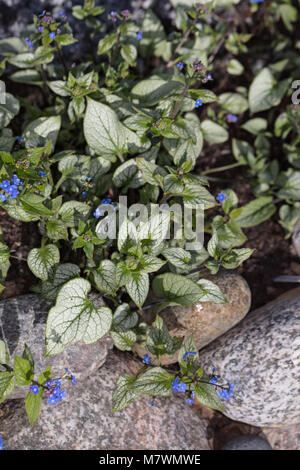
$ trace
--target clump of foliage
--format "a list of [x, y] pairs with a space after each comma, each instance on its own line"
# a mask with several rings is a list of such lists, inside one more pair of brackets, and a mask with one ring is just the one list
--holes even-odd
[[[215, 374], [206, 374], [199, 365], [199, 355], [192, 336], [185, 341], [171, 336], [158, 312], [170, 305], [188, 306], [198, 302], [225, 303], [226, 299], [216, 284], [199, 276], [199, 268], [206, 267], [214, 275], [220, 268], [235, 269], [251, 256], [253, 249], [242, 247], [247, 239], [242, 229], [258, 225], [273, 216], [279, 204], [279, 220], [289, 236], [300, 214], [299, 108], [291, 103], [293, 77], [299, 72], [299, 41], [293, 44], [291, 36], [298, 13], [290, 0], [245, 4], [247, 22], [239, 15], [236, 3], [212, 1], [204, 6], [177, 7], [174, 29], [168, 34], [156, 15], [149, 9], [138, 26], [129, 11], [107, 12], [90, 0], [85, 0], [84, 5], [73, 7], [73, 15], [89, 28], [91, 43], [100, 35], [97, 50], [77, 64], [68, 62], [68, 51], [76, 41], [67, 18], [62, 11], [57, 19], [44, 10], [22, 36], [0, 40], [1, 74], [23, 88], [37, 86], [44, 101], [43, 108], [25, 98], [6, 93], [6, 102], [0, 106], [0, 206], [15, 220], [37, 223], [41, 236], [41, 246], [31, 249], [27, 260], [29, 268], [39, 281], [34, 290], [54, 304], [49, 313], [46, 330], [46, 355], [58, 354], [69, 344], [78, 342], [93, 343], [109, 333], [116, 347], [129, 352], [135, 343], [143, 345], [157, 359], [158, 367], [145, 355], [144, 364], [135, 376], [121, 375], [113, 396], [115, 410], [121, 410], [141, 395], [168, 396], [173, 391], [187, 393], [187, 403], [193, 403], [194, 397], [207, 406], [223, 410], [221, 400], [231, 397], [233, 386], [220, 384]], [[0, 362], [5, 371], [0, 372], [0, 403], [10, 395], [15, 383], [32, 387], [25, 402], [31, 423], [37, 418], [43, 394], [53, 394], [50, 367], [35, 380], [34, 361], [28, 349], [10, 366], [4, 343], [0, 343]], [[204, 228], [208, 242], [197, 249], [187, 250], [185, 245], [196, 236], [175, 238], [175, 223], [171, 237], [167, 239], [171, 203], [190, 210], [195, 225], [195, 208], [204, 208]], [[215, 196], [210, 189], [211, 172], [221, 173], [238, 166], [245, 167], [255, 198], [241, 207], [236, 193], [228, 186]], [[222, 145], [229, 140], [235, 161], [223, 167], [201, 171], [202, 145]], [[144, 221], [129, 211], [123, 219], [117, 217], [126, 205], [125, 196], [130, 204], [141, 203], [148, 209], [156, 203], [166, 210]], [[225, 70], [234, 79], [232, 89], [217, 95], [213, 90], [221, 78], [214, 65], [221, 51], [225, 52]], [[10, 251], [0, 237], [0, 290], [10, 265]], [[142, 308], [155, 295], [157, 319], [151, 326], [142, 322]], [[176, 353], [181, 371], [177, 375], [161, 365], [161, 357]], [[103, 295], [105, 306], [97, 308], [89, 296], [92, 287]], [[272, 37], [271, 44], [258, 46], [254, 39], [261, 32]], [[275, 141], [285, 159], [275, 159], [272, 146]], [[108, 26], [97, 17], [107, 15], [112, 23]], [[171, 212], [171, 222], [177, 218]]]

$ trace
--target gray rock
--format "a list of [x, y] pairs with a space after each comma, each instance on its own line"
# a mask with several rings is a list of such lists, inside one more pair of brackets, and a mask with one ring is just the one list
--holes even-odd
[[225, 402], [226, 410], [224, 414], [233, 420], [240, 421], [256, 426], [265, 426], [269, 427], [284, 426], [300, 422], [300, 370], [300, 344], [299, 340], [300, 318], [300, 291], [296, 289], [261, 308], [252, 312], [237, 326], [216, 340], [200, 352], [200, 364], [207, 370], [212, 366], [216, 366], [219, 374], [225, 379], [235, 385], [234, 396]]
[[156, 407], [152, 407], [147, 404], [148, 398], [143, 396], [124, 410], [113, 414], [111, 397], [117, 379], [121, 373], [134, 374], [139, 366], [125, 354], [112, 354], [104, 366], [83, 382], [67, 389], [67, 398], [54, 407], [43, 403], [40, 416], [31, 429], [23, 406], [19, 405], [15, 406], [16, 401], [12, 400], [12, 411], [5, 416], [0, 422], [0, 434], [8, 449], [28, 449], [88, 450], [92, 449], [103, 450], [140, 450], [144, 449], [167, 450], [190, 450], [209, 449], [206, 437], [206, 423], [192, 407], [185, 404], [183, 397], [157, 398]]
[[295, 226], [294, 231], [292, 238], [293, 245], [296, 251], [296, 252], [300, 259], [300, 218], [299, 220]]
[[[198, 349], [202, 348], [227, 331], [243, 319], [250, 309], [251, 301], [251, 292], [247, 283], [240, 275], [233, 271], [221, 269], [217, 275], [213, 276], [207, 271], [202, 272], [200, 277], [210, 280], [218, 285], [227, 300], [226, 304], [216, 304], [212, 302], [199, 302], [189, 307], [175, 306], [167, 308], [160, 313], [167, 326], [171, 336], [180, 336], [185, 338], [193, 334]], [[156, 364], [156, 359], [151, 353], [141, 346], [137, 344], [133, 347], [141, 358], [147, 352], [151, 358], [152, 362]], [[154, 313], [149, 310], [142, 311], [143, 319], [146, 323], [150, 324], [154, 321], [155, 317]], [[173, 356], [167, 356], [162, 358], [162, 364], [169, 364], [177, 362], [178, 351]]]
[[221, 450], [272, 450], [272, 448], [268, 442], [264, 439], [258, 436], [254, 435], [243, 435], [235, 438], [229, 441]]
[[[113, 346], [110, 336], [106, 336], [96, 343], [92, 344], [77, 343], [69, 346], [60, 354], [55, 356], [44, 358], [45, 348], [44, 340], [46, 319], [51, 304], [43, 300], [38, 296], [34, 294], [30, 294], [7, 299], [0, 302], [0, 338], [6, 342], [11, 360], [17, 355], [21, 356], [26, 342], [31, 351], [35, 362], [35, 369], [38, 375], [48, 365], [53, 364], [52, 371], [52, 376], [57, 377], [61, 376], [65, 366], [81, 380], [93, 373], [96, 370], [105, 362], [107, 355]], [[16, 387], [10, 397], [15, 398], [25, 397], [28, 392], [27, 387]], [[99, 307], [103, 302], [100, 296], [93, 297], [94, 304]]]

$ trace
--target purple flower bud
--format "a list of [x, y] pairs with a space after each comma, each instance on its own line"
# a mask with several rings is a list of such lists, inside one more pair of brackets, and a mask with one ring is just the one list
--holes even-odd
[[42, 33], [44, 29], [44, 26], [39, 26], [38, 30], [40, 30], [38, 31]]

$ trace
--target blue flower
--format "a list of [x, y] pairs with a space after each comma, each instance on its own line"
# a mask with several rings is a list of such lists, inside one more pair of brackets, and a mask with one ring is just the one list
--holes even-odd
[[101, 204], [106, 205], [110, 204], [111, 203], [111, 199], [110, 198], [106, 198], [106, 199], [101, 200]]
[[43, 10], [41, 14], [37, 15], [41, 18], [46, 14], [46, 10]]
[[113, 11], [112, 10], [108, 16], [108, 20], [109, 19], [113, 22], [115, 23], [117, 20], [117, 12]]
[[50, 34], [49, 32], [49, 36], [51, 39], [55, 39], [56, 35], [55, 32], [51, 32]]
[[25, 38], [26, 43], [30, 49], [31, 48], [33, 47], [33, 43], [32, 42], [29, 38]]
[[0, 436], [0, 450], [3, 450], [4, 446], [3, 445], [3, 440]]
[[145, 354], [144, 357], [143, 361], [141, 361], [145, 364], [150, 364], [151, 360], [148, 354]]
[[39, 387], [35, 385], [32, 384], [30, 387], [30, 392], [34, 394], [35, 395], [37, 395], [39, 391]]
[[230, 113], [226, 115], [226, 118], [228, 122], [232, 122], [236, 123], [238, 120], [238, 116], [237, 116], [233, 114]]
[[20, 136], [17, 136], [16, 139], [19, 143], [24, 143], [24, 139]]
[[5, 202], [7, 198], [6, 198], [5, 194], [2, 194], [1, 192], [0, 196], [0, 200], [1, 202]]
[[187, 357], [191, 355], [192, 357], [192, 355], [196, 355], [197, 353], [198, 352], [189, 351], [185, 353], [183, 357], [184, 362], [185, 361]]
[[194, 404], [195, 392], [196, 391], [192, 391], [191, 395], [190, 397], [186, 399], [186, 403], [189, 404]]
[[153, 407], [154, 407], [158, 406], [154, 404], [156, 403], [150, 401], [150, 400], [146, 403]]
[[219, 398], [225, 398], [223, 399], [227, 400], [232, 397], [234, 388], [234, 384], [233, 386], [229, 381], [228, 383], [228, 389], [226, 389], [220, 390], [218, 394]]
[[62, 11], [60, 11], [59, 14], [59, 16], [65, 16], [64, 12]]
[[142, 38], [142, 30], [140, 30], [136, 35], [136, 39], [139, 40], [143, 39]]
[[209, 383], [214, 384], [218, 382], [218, 378], [216, 377], [212, 377], [209, 381]]
[[47, 175], [41, 170], [40, 169], [39, 174], [41, 177], [45, 177]]
[[263, 0], [250, 0], [251, 3], [262, 3]]
[[180, 384], [178, 376], [172, 382], [172, 390], [176, 392], [185, 392], [187, 387], [186, 384], [187, 383], [181, 383]]
[[57, 404], [57, 400], [58, 401], [55, 397], [49, 397], [48, 400], [48, 404], [50, 405]]
[[77, 381], [74, 375], [71, 376], [71, 381], [72, 385], [74, 385], [78, 382]]
[[42, 33], [44, 29], [44, 26], [39, 26], [38, 28], [39, 32], [41, 32]]
[[179, 62], [177, 65], [177, 67], [179, 70], [183, 70], [182, 69], [184, 66], [183, 62]]
[[87, 193], [88, 192], [84, 191], [80, 194], [82, 194], [82, 197], [86, 197]]
[[103, 215], [103, 211], [98, 208], [94, 211], [93, 215], [94, 215], [97, 219]]
[[202, 100], [201, 99], [197, 99], [195, 103], [195, 107], [198, 108], [202, 106], [203, 104]]
[[216, 200], [220, 201], [218, 202], [223, 202], [223, 201], [228, 199], [228, 196], [224, 193], [221, 192], [217, 195]]
[[53, 379], [49, 379], [46, 381], [46, 385], [49, 389], [53, 384], [54, 383]]
[[212, 75], [210, 74], [208, 74], [207, 77], [210, 81], [212, 79]]

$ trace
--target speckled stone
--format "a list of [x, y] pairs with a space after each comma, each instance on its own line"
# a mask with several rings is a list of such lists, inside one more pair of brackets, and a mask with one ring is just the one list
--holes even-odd
[[264, 439], [258, 436], [254, 435], [243, 435], [235, 438], [226, 443], [222, 450], [272, 450], [272, 448], [268, 442]]
[[300, 424], [295, 424], [290, 426], [277, 428], [263, 428], [263, 432], [272, 446], [273, 450], [300, 450]]
[[100, 450], [141, 450], [145, 449], [160, 450], [196, 450], [209, 449], [206, 437], [206, 423], [193, 408], [185, 404], [183, 397], [178, 396], [161, 398], [157, 399], [157, 407], [152, 407], [147, 404], [149, 397], [143, 396], [124, 410], [113, 414], [111, 397], [118, 376], [122, 373], [134, 374], [139, 366], [125, 354], [112, 354], [103, 367], [83, 382], [67, 389], [68, 396], [64, 401], [55, 406], [44, 405], [37, 421], [31, 429], [25, 414], [24, 406], [14, 406], [15, 400], [12, 402], [13, 410], [0, 421], [0, 434], [8, 449], [51, 449], [66, 450], [70, 449], [83, 450], [95, 449]]
[[[45, 335], [45, 325], [48, 312], [52, 304], [43, 300], [38, 296], [34, 294], [29, 294], [7, 299], [0, 302], [0, 338], [6, 342], [11, 360], [17, 355], [21, 356], [26, 342], [31, 351], [35, 362], [35, 369], [38, 375], [48, 365], [53, 364], [52, 371], [52, 375], [55, 377], [61, 376], [64, 367], [69, 368], [81, 381], [100, 367], [101, 367], [113, 345], [111, 338], [108, 336], [93, 344], [78, 343], [68, 346], [61, 354], [44, 359], [45, 347], [44, 339]], [[26, 396], [28, 391], [26, 387], [15, 387], [10, 398], [18, 398]], [[93, 294], [93, 301], [96, 306], [103, 305], [102, 297]]]
[[292, 238], [293, 245], [297, 254], [299, 257], [300, 259], [300, 218], [296, 225], [294, 229], [294, 232]]
[[205, 369], [215, 365], [219, 374], [236, 386], [233, 397], [225, 403], [226, 408], [225, 415], [234, 420], [243, 422], [256, 426], [264, 426], [269, 427], [284, 426], [300, 422], [300, 343], [299, 339], [300, 323], [300, 293], [297, 289], [250, 313], [240, 324], [212, 343], [200, 353], [200, 363]]
[[[214, 276], [207, 272], [201, 274], [201, 278], [206, 278], [216, 283], [220, 288], [228, 302], [225, 304], [216, 304], [209, 302], [197, 303], [190, 307], [181, 307], [183, 306], [170, 307], [161, 312], [160, 315], [164, 320], [172, 336], [180, 336], [187, 337], [193, 334], [199, 350], [227, 331], [243, 319], [250, 309], [251, 299], [251, 293], [247, 283], [240, 275], [232, 271], [221, 270], [218, 274]], [[145, 311], [143, 316], [144, 321], [149, 324], [153, 322], [155, 318], [153, 312]], [[139, 345], [135, 345], [134, 350], [142, 357], [146, 351], [155, 363], [155, 358], [147, 351]], [[177, 353], [172, 356], [163, 358], [162, 364], [170, 364], [177, 361]]]

